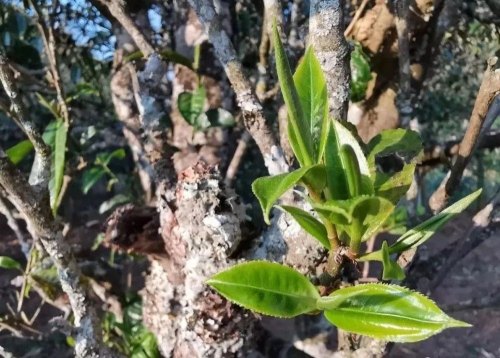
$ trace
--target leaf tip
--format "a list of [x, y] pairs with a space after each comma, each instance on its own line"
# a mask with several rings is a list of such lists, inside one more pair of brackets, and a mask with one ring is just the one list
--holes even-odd
[[473, 327], [473, 325], [466, 322], [450, 318], [450, 319], [447, 325], [448, 328], [466, 328]]

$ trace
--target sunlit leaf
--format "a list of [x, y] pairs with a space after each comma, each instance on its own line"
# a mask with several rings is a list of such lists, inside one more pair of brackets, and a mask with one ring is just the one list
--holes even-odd
[[[439, 229], [450, 220], [462, 212], [481, 195], [482, 189], [480, 189], [475, 192], [463, 198], [447, 208], [440, 213], [425, 221], [414, 228], [408, 231], [397, 240], [394, 244], [389, 247], [389, 253], [391, 254], [403, 252], [411, 248], [417, 247], [425, 242]], [[364, 255], [358, 259], [362, 261], [376, 260], [381, 261], [382, 259], [382, 252], [380, 250]]]
[[403, 280], [405, 277], [405, 273], [403, 269], [399, 265], [399, 264], [391, 259], [388, 245], [385, 240], [382, 245], [382, 254], [383, 272], [382, 276], [383, 280]]
[[241, 306], [266, 315], [288, 318], [316, 310], [316, 302], [319, 298], [319, 294], [316, 288], [308, 279], [298, 272], [288, 267], [275, 263], [260, 261], [254, 261], [237, 265], [215, 275], [206, 282], [229, 300]]
[[434, 302], [421, 294], [396, 285], [374, 284], [365, 284], [352, 287], [342, 288], [334, 292], [329, 296], [321, 298], [318, 302], [318, 309], [324, 310], [326, 318], [334, 325], [343, 330], [354, 333], [364, 335], [383, 340], [398, 342], [416, 342], [427, 338], [438, 333], [447, 328], [456, 327], [469, 327], [469, 324], [453, 319], [440, 310]]
[[348, 170], [355, 168], [353, 161], [358, 162], [355, 164], [359, 170], [358, 187], [359, 194], [373, 194], [373, 185], [370, 178], [370, 173], [366, 159], [362, 150], [357, 140], [349, 130], [337, 121], [332, 121], [332, 124], [328, 136], [325, 152], [325, 163], [327, 174], [327, 185], [331, 199], [340, 200], [349, 199], [350, 195], [350, 183], [352, 171]]
[[6, 150], [6, 153], [9, 158], [13, 164], [17, 164], [23, 160], [33, 149], [33, 146], [30, 140], [23, 140]]
[[318, 165], [298, 169], [292, 172], [273, 176], [262, 177], [255, 180], [252, 185], [253, 192], [258, 199], [264, 215], [265, 222], [269, 224], [269, 215], [273, 205], [285, 192], [300, 182], [306, 175], [309, 172], [323, 166]]
[[304, 115], [306, 122], [307, 120], [309, 130], [307, 134], [311, 137], [314, 149], [314, 158], [316, 163], [321, 161], [326, 141], [326, 136], [328, 121], [328, 103], [326, 83], [321, 66], [313, 51], [312, 47], [308, 47], [293, 76], [294, 82]]
[[279, 207], [291, 215], [304, 230], [319, 241], [325, 248], [330, 249], [330, 244], [327, 233], [326, 229], [322, 223], [307, 212], [299, 208], [290, 206], [283, 205]]
[[288, 127], [290, 144], [298, 161], [302, 167], [309, 166], [314, 163], [314, 149], [312, 139], [310, 135], [310, 127], [305, 115], [295, 86], [290, 68], [276, 23], [273, 25], [273, 39], [275, 54], [277, 73], [283, 98], [287, 108], [288, 114]]
[[375, 161], [378, 156], [384, 156], [395, 153], [404, 158], [406, 162], [407, 162], [418, 154], [422, 149], [422, 142], [418, 133], [412, 130], [400, 129], [392, 129], [383, 131], [369, 141], [368, 146], [368, 154], [367, 159], [371, 172], [374, 173], [376, 169]]
[[390, 175], [384, 173], [376, 172], [374, 178], [374, 189], [377, 196], [384, 197], [396, 205], [400, 199], [409, 189], [412, 183], [416, 166], [415, 162], [408, 164], [404, 164], [403, 169], [400, 171]]
[[[178, 97], [178, 108], [180, 112], [183, 117], [189, 124], [197, 129], [203, 129], [205, 128], [200, 128], [200, 124], [198, 120], [199, 116], [204, 113], [204, 109], [206, 97], [206, 91], [204, 87], [200, 85], [195, 91], [191, 92], [185, 92], [181, 93]], [[208, 122], [208, 119], [205, 121]]]

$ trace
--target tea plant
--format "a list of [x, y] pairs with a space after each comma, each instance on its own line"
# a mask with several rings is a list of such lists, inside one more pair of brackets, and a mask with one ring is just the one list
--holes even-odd
[[[396, 255], [423, 244], [443, 225], [471, 204], [480, 194], [480, 190], [460, 200], [440, 213], [405, 233], [392, 245], [384, 241], [380, 249], [364, 253], [362, 243], [382, 230], [385, 222], [394, 211], [397, 203], [410, 187], [415, 169], [415, 158], [422, 148], [419, 135], [409, 130], [398, 129], [385, 131], [373, 138], [365, 148], [357, 139], [355, 129], [348, 124], [329, 118], [326, 85], [320, 65], [311, 48], [307, 50], [293, 77], [276, 27], [274, 31], [274, 44], [278, 77], [289, 116], [288, 135], [290, 143], [300, 168], [289, 173], [257, 179], [253, 184], [253, 190], [260, 203], [267, 223], [273, 205], [289, 189], [300, 185], [305, 191], [304, 196], [312, 208], [313, 214], [298, 207], [283, 205], [278, 207], [291, 215], [304, 230], [319, 241], [329, 252], [326, 270], [332, 284], [321, 291], [299, 272], [280, 264], [262, 261], [256, 261], [239, 264], [210, 278], [207, 283], [227, 299], [256, 312], [272, 316], [288, 318], [307, 313], [312, 314], [322, 312], [332, 324], [343, 330], [380, 339], [397, 342], [413, 342], [425, 339], [449, 327], [466, 327], [470, 325], [447, 316], [427, 297], [400, 286], [378, 283], [339, 288], [334, 279], [339, 278], [346, 264], [372, 260], [383, 262], [383, 280], [403, 280], [405, 273], [394, 259]], [[382, 172], [376, 165], [376, 158], [396, 154], [405, 160], [401, 171], [390, 174]]]

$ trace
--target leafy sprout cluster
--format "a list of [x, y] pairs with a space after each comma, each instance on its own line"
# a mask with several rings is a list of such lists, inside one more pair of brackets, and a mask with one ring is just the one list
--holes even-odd
[[[345, 259], [353, 262], [375, 260], [383, 263], [383, 280], [403, 280], [405, 273], [394, 259], [399, 254], [424, 243], [444, 224], [471, 204], [480, 194], [480, 190], [462, 199], [433, 217], [405, 233], [393, 244], [384, 241], [380, 249], [370, 252], [363, 252], [361, 244], [381, 231], [384, 223], [394, 211], [399, 200], [408, 190], [413, 179], [417, 155], [423, 150], [419, 135], [413, 131], [401, 129], [385, 131], [375, 137], [365, 146], [358, 141], [355, 128], [329, 117], [326, 83], [321, 67], [311, 47], [307, 49], [293, 76], [276, 26], [273, 36], [278, 77], [289, 117], [288, 138], [300, 168], [291, 172], [257, 179], [251, 186], [262, 207], [265, 220], [268, 224], [271, 210], [280, 197], [293, 187], [300, 186], [308, 194], [304, 196], [312, 208], [312, 213], [295, 206], [282, 205], [278, 207], [293, 217], [301, 227], [329, 251], [327, 271], [331, 277], [338, 277]], [[254, 261], [237, 265], [212, 277], [207, 283], [229, 300], [254, 311], [268, 315], [289, 318], [300, 314], [324, 312], [325, 316], [333, 325], [350, 332], [396, 342], [413, 342], [425, 339], [449, 327], [464, 327], [469, 326], [446, 315], [427, 297], [400, 286], [379, 283], [359, 285], [337, 289], [323, 297], [309, 279], [293, 269], [276, 263]], [[376, 158], [396, 154], [404, 159], [404, 166], [395, 173], [385, 173], [377, 168]]]

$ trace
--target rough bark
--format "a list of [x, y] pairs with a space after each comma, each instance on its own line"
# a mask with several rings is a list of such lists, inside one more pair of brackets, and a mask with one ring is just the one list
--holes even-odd
[[344, 35], [344, 17], [343, 13], [344, 5], [344, 0], [310, 0], [310, 7], [309, 32], [309, 42], [313, 47], [326, 77], [330, 114], [334, 119], [341, 120], [346, 120], [349, 101], [350, 71], [350, 51]]

